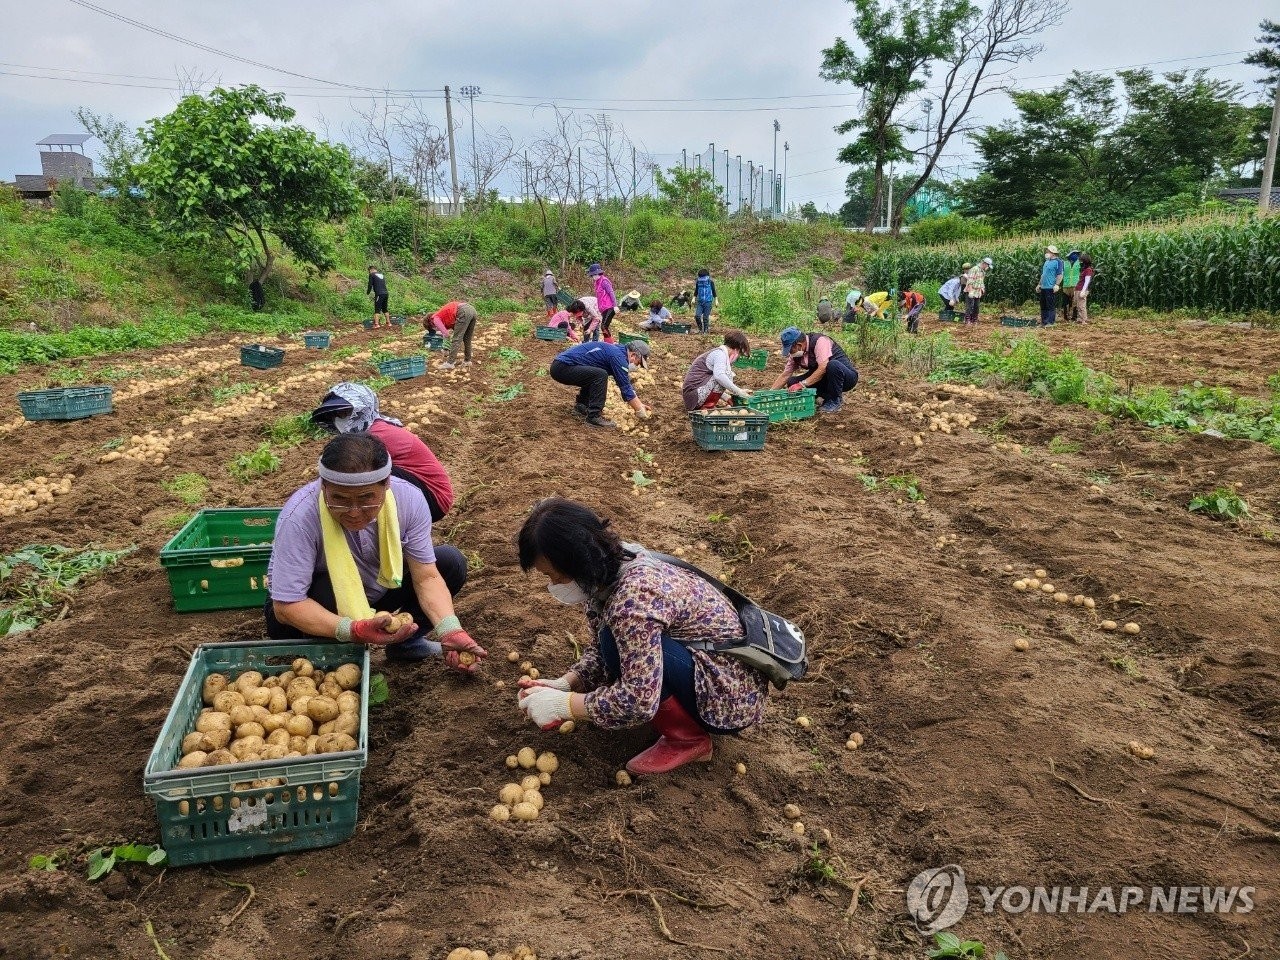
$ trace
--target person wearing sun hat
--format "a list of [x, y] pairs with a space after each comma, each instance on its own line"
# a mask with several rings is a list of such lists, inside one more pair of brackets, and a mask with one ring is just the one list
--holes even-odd
[[1054, 325], [1056, 320], [1056, 305], [1057, 295], [1062, 286], [1064, 271], [1063, 263], [1056, 246], [1050, 245], [1045, 247], [1044, 262], [1038, 288], [1041, 313], [1040, 326]]
[[561, 384], [579, 387], [573, 410], [574, 415], [583, 418], [588, 425], [596, 427], [615, 427], [615, 423], [603, 416], [609, 378], [615, 379], [623, 400], [642, 418], [650, 416], [650, 408], [639, 399], [630, 380], [629, 371], [632, 365], [647, 369], [650, 353], [650, 344], [637, 340], [625, 345], [588, 341], [562, 351], [551, 363], [549, 372], [552, 379]]
[[594, 279], [595, 293], [601, 317], [601, 333], [606, 341], [612, 343], [611, 324], [616, 311], [617, 303], [613, 284], [599, 263], [592, 263], [588, 269], [588, 275]]
[[1081, 269], [1080, 259], [1081, 251], [1072, 249], [1068, 254], [1065, 260], [1062, 284], [1063, 304], [1063, 317], [1066, 322], [1076, 322], [1075, 295], [1080, 281]]
[[542, 293], [547, 316], [551, 317], [556, 313], [559, 305], [558, 297], [559, 286], [551, 269], [546, 269], [543, 276], [542, 287]]
[[772, 389], [785, 388], [793, 392], [810, 387], [816, 388], [818, 399], [822, 401], [821, 413], [835, 413], [842, 407], [844, 391], [854, 389], [860, 376], [839, 343], [827, 335], [819, 333], [803, 333], [799, 328], [792, 326], [783, 330], [779, 338], [787, 361], [781, 374], [773, 384]]
[[[431, 516], [425, 497], [415, 485], [392, 475], [392, 459], [383, 443], [368, 432], [341, 433], [325, 446], [318, 464], [319, 478], [303, 486], [287, 500], [277, 520], [267, 575], [269, 595], [264, 607], [267, 635], [272, 639], [328, 639], [386, 647], [389, 661], [415, 661], [442, 655], [449, 667], [470, 673], [487, 652], [462, 629], [452, 599], [467, 581], [467, 561], [457, 548], [433, 545]], [[409, 615], [409, 622], [397, 625], [391, 618], [396, 611]]]
[[972, 267], [967, 267], [963, 277], [963, 290], [965, 297], [964, 324], [968, 326], [977, 325], [981, 299], [985, 294], [985, 281], [986, 275], [994, 266], [991, 257], [985, 257], [976, 265]]

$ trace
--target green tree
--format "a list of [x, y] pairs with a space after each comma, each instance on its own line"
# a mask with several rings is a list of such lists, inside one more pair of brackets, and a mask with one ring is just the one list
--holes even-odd
[[1263, 34], [1255, 39], [1262, 47], [1245, 58], [1244, 62], [1260, 67], [1264, 70], [1264, 77], [1259, 82], [1270, 91], [1276, 84], [1280, 84], [1280, 22], [1265, 19], [1259, 24]]
[[227, 267], [259, 281], [269, 274], [276, 256], [269, 238], [273, 235], [299, 260], [324, 272], [334, 265], [334, 254], [317, 229], [319, 223], [351, 214], [362, 199], [353, 179], [352, 161], [345, 147], [324, 143], [303, 127], [289, 123], [296, 113], [285, 105], [283, 96], [252, 85], [233, 89], [217, 88], [206, 96], [185, 96], [169, 115], [152, 120], [140, 133], [143, 160], [138, 169], [139, 179], [165, 229], [188, 242], [219, 245], [226, 253]]
[[839, 124], [834, 130], [842, 135], [858, 131], [857, 137], [836, 155], [840, 162], [872, 165], [874, 186], [871, 207], [865, 220], [866, 231], [871, 232], [884, 195], [885, 168], [892, 162], [904, 161], [912, 155], [905, 146], [904, 127], [894, 119], [908, 97], [924, 88], [931, 63], [943, 57], [951, 47], [960, 28], [978, 12], [968, 0], [849, 0], [856, 10], [852, 25], [864, 51], [858, 53], [842, 37], [824, 51], [820, 74], [824, 79], [852, 84], [863, 91], [863, 114]]
[[714, 175], [711, 171], [702, 169], [684, 169], [672, 166], [665, 175], [655, 167], [654, 174], [655, 183], [661, 197], [668, 202], [674, 212], [682, 216], [693, 219], [712, 220], [722, 219], [725, 214], [723, 187], [716, 184]]
[[[853, 169], [846, 178], [846, 200], [839, 210], [838, 219], [846, 226], [865, 225], [869, 219], [876, 221], [883, 215], [884, 205], [876, 206], [876, 183], [874, 166], [870, 164], [861, 164]], [[893, 179], [893, 188], [895, 195], [906, 188], [915, 178], [913, 174], [896, 174]], [[884, 180], [884, 190], [888, 191], [888, 176]]]

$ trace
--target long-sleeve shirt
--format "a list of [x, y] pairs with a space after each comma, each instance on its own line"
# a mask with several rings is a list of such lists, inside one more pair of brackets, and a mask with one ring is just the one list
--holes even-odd
[[647, 315], [645, 320], [641, 322], [640, 326], [645, 329], [654, 330], [660, 330], [663, 324], [671, 319], [672, 314], [665, 306], [660, 308], [657, 313], [650, 311]]
[[1082, 270], [1080, 280], [1077, 288], [1079, 292], [1087, 294], [1095, 272], [1092, 267], [1087, 267]]
[[606, 370], [614, 379], [618, 386], [623, 400], [629, 402], [636, 397], [636, 392], [630, 380], [628, 355], [625, 345], [600, 342], [586, 342], [569, 348], [559, 353], [555, 360], [569, 365], [594, 367]]
[[[455, 326], [457, 310], [462, 301], [452, 301], [445, 304], [437, 311], [430, 318], [437, 329], [443, 332], [451, 329]], [[438, 321], [438, 325], [433, 322]]]
[[577, 342], [579, 338], [573, 327], [573, 317], [566, 309], [560, 309], [548, 320], [547, 327], [562, 329], [566, 331], [568, 338], [572, 342]]
[[748, 396], [745, 391], [734, 383], [728, 347], [720, 345], [702, 354], [694, 361], [686, 375], [682, 387], [682, 396], [686, 410], [697, 410], [715, 390], [738, 397]]
[[964, 274], [964, 290], [969, 297], [981, 299], [985, 292], [985, 271], [979, 263]]
[[[659, 706], [663, 676], [662, 635], [684, 642], [718, 642], [744, 639], [741, 622], [730, 601], [714, 586], [697, 575], [641, 554], [634, 560], [624, 562], [612, 590], [603, 600], [587, 602], [586, 616], [594, 638], [605, 626], [611, 630], [619, 653], [621, 676], [611, 676], [595, 643], [587, 648], [580, 660], [569, 669], [580, 677], [588, 718], [604, 729], [635, 727], [652, 719]], [[768, 682], [761, 674], [728, 656], [696, 650], [692, 654], [696, 705], [703, 720], [720, 729], [739, 729], [760, 721], [764, 714]]]
[[447, 514], [454, 502], [454, 493], [448, 473], [439, 460], [425, 443], [412, 431], [379, 418], [370, 426], [369, 433], [381, 440], [388, 451], [393, 465], [402, 469], [418, 478], [431, 492], [442, 515]]
[[856, 308], [863, 296], [861, 291], [855, 288], [850, 290], [846, 297], [846, 307], [850, 309]]
[[549, 274], [544, 276], [542, 287], [542, 292], [544, 296], [554, 296], [558, 293], [559, 287], [553, 275]]
[[380, 272], [373, 272], [368, 275], [368, 280], [366, 288], [366, 294], [373, 293], [377, 296], [387, 296], [388, 292], [384, 275]]
[[596, 298], [601, 311], [616, 308], [616, 299], [614, 289], [610, 279], [605, 274], [600, 274], [595, 279], [595, 286]]
[[1062, 261], [1056, 257], [1052, 257], [1044, 262], [1040, 283], [1040, 289], [1052, 290], [1061, 283], [1064, 271]]
[[960, 299], [962, 284], [959, 276], [951, 278], [940, 287], [938, 292], [941, 299], [949, 303], [955, 303]]

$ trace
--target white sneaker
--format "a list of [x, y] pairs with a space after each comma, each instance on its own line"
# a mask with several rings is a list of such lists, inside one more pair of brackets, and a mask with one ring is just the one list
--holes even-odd
[[449, 361], [445, 361], [438, 366], [438, 369], [445, 370], [455, 369], [455, 364]]

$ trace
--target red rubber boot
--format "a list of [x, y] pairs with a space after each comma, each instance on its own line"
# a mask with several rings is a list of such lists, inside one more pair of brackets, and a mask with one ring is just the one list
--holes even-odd
[[706, 762], [711, 759], [713, 751], [711, 738], [702, 725], [683, 708], [673, 695], [662, 701], [652, 721], [652, 726], [661, 735], [655, 744], [629, 761], [626, 766], [631, 773], [642, 776], [667, 773], [690, 762]]

